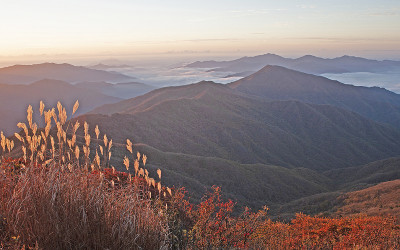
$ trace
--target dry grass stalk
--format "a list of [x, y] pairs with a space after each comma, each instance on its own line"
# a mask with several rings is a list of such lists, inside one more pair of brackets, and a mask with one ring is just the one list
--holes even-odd
[[139, 163], [137, 159], [134, 161], [134, 163], [135, 175], [137, 176], [138, 175], [139, 167]]

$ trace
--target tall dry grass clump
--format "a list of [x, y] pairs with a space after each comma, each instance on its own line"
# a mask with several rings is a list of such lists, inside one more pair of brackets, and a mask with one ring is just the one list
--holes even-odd
[[19, 236], [25, 244], [33, 245], [37, 243], [39, 247], [47, 249], [156, 249], [164, 247], [167, 241], [167, 231], [163, 215], [154, 210], [150, 200], [140, 198], [138, 194], [132, 191], [132, 186], [116, 188], [110, 188], [105, 179], [97, 174], [89, 175], [85, 172], [80, 170], [69, 172], [64, 172], [54, 166], [49, 168], [29, 168], [22, 174], [14, 188], [14, 191], [7, 203], [3, 215], [7, 218], [12, 233]]
[[[80, 127], [79, 122], [68, 121], [66, 110], [59, 102], [57, 106], [58, 115], [53, 107], [46, 111], [44, 103], [40, 102], [40, 113], [45, 121], [45, 127], [40, 129], [33, 119], [33, 108], [29, 106], [27, 112], [27, 123], [17, 123], [22, 133], [15, 133], [16, 143], [0, 134], [0, 153], [5, 154], [20, 150], [23, 157], [19, 160], [8, 160], [3, 156], [0, 163], [0, 191], [0, 212], [1, 218], [7, 218], [2, 231], [9, 235], [2, 236], [19, 242], [21, 246], [37, 247], [45, 249], [159, 249], [166, 246], [169, 236], [166, 218], [158, 200], [162, 193], [161, 183], [148, 176], [148, 171], [144, 169], [148, 157], [137, 152], [135, 157], [132, 143], [128, 140], [127, 147], [133, 158], [135, 173], [133, 177], [129, 174], [123, 184], [118, 182], [120, 178], [108, 178], [107, 173], [115, 174], [115, 168], [108, 169], [113, 143], [104, 133], [100, 141], [100, 131], [97, 125], [93, 131], [96, 137], [97, 144], [93, 145], [88, 123], [84, 122], [82, 139], [77, 137], [77, 132]], [[151, 199], [150, 187], [159, 192]], [[129, 171], [129, 158], [125, 156], [124, 164]], [[80, 103], [76, 102], [73, 108], [72, 115], [76, 112]], [[164, 196], [167, 189], [164, 188]]]

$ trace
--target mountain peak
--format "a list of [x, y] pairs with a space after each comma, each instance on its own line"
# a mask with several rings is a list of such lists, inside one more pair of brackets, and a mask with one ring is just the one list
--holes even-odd
[[274, 65], [267, 65], [262, 68], [262, 69], [247, 77], [245, 78], [250, 78], [254, 79], [256, 77], [267, 77], [266, 75], [276, 74], [280, 75], [291, 74], [304, 74], [306, 73], [299, 72], [282, 66]]
[[314, 56], [315, 55], [305, 55], [296, 59], [297, 60], [315, 60], [322, 59], [322, 58]]
[[295, 71], [290, 69], [289, 69], [285, 67], [277, 65], [268, 65], [264, 66], [260, 71], [257, 72], [272, 71], [277, 71], [275, 70], [284, 71]]
[[180, 86], [174, 86], [166, 87], [154, 90], [144, 95], [123, 101], [119, 103], [105, 105], [94, 110], [91, 113], [111, 114], [116, 113], [133, 113], [142, 111], [161, 104], [162, 105], [170, 101], [188, 100], [209, 99], [209, 100], [220, 99], [226, 96], [230, 96], [235, 91], [223, 84], [212, 82], [214, 81], [201, 81], [196, 83]]
[[253, 74], [237, 81], [231, 83], [228, 85], [232, 88], [236, 88], [239, 90], [248, 94], [253, 94], [258, 95], [257, 92], [262, 91], [260, 92], [268, 91], [272, 88], [283, 88], [287, 89], [296, 88], [301, 88], [298, 83], [297, 79], [307, 77], [308, 75], [312, 77], [316, 77], [318, 76], [311, 75], [293, 70], [281, 66], [273, 65], [267, 65], [260, 70]]
[[356, 86], [341, 83], [321, 76], [317, 76], [289, 69], [279, 66], [267, 65], [259, 71], [249, 76], [232, 83], [228, 84], [228, 86], [246, 94], [276, 100], [296, 100], [309, 103], [331, 105], [351, 110], [371, 119], [381, 122], [388, 123], [396, 127], [400, 127], [400, 115], [398, 115], [398, 106], [400, 106], [400, 96], [394, 93], [381, 88], [376, 88]]

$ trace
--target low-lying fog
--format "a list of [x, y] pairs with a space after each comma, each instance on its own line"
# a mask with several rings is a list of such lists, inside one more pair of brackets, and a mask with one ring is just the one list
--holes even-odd
[[[184, 66], [189, 63], [181, 63], [173, 65], [139, 66], [132, 66], [128, 64], [112, 65], [104, 65], [103, 70], [113, 71], [136, 77], [138, 82], [145, 83], [156, 87], [175, 86], [188, 84], [206, 80], [222, 83], [227, 83], [235, 81], [243, 77], [231, 76], [239, 72], [218, 72], [210, 71], [210, 69], [198, 68], [188, 68]], [[335, 74], [331, 73], [323, 74], [321, 75], [333, 80], [337, 80], [343, 83], [361, 86], [374, 87], [372, 86], [382, 87], [394, 92], [400, 93], [400, 71], [396, 71], [394, 72], [380, 73], [360, 72]]]

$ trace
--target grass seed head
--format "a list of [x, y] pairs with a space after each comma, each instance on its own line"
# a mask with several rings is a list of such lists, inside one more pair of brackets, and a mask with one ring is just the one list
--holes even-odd
[[78, 146], [76, 146], [75, 149], [75, 156], [77, 160], [79, 160], [80, 150]]
[[127, 140], [126, 143], [127, 141], [126, 146], [127, 150], [132, 154], [133, 154], [132, 143], [128, 138]]
[[143, 154], [142, 159], [143, 164], [145, 167], [147, 160], [147, 156]]
[[24, 140], [18, 133], [16, 133], [14, 134], [17, 139], [21, 142], [22, 142], [23, 144]]
[[108, 143], [108, 139], [106, 134], [105, 133], [103, 139], [104, 145], [107, 149]]
[[128, 159], [125, 155], [123, 162], [123, 163], [125, 166], [128, 172], [129, 168], [129, 163], [130, 165], [129, 161], [129, 157]]
[[134, 164], [135, 174], [138, 174], [139, 168], [139, 163], [137, 159], [134, 161]]
[[27, 118], [29, 125], [30, 128], [32, 128], [33, 111], [33, 110], [31, 105], [29, 105], [27, 111]]
[[84, 125], [84, 130], [85, 136], [88, 135], [89, 126], [87, 122], [85, 120]]
[[75, 113], [79, 107], [79, 101], [77, 100], [74, 105], [73, 107], [73, 111], [72, 114], [76, 114]]
[[45, 106], [42, 100], [40, 102], [40, 114], [42, 117], [44, 110]]
[[98, 127], [98, 125], [96, 125], [95, 130], [96, 139], [99, 139], [100, 131]]
[[3, 150], [4, 151], [5, 151], [6, 141], [6, 139], [3, 133], [3, 131], [1, 131], [1, 136], [0, 134], [1, 138], [1, 146]]
[[159, 178], [160, 180], [161, 178], [161, 170], [159, 169], [157, 169], [157, 174]]

